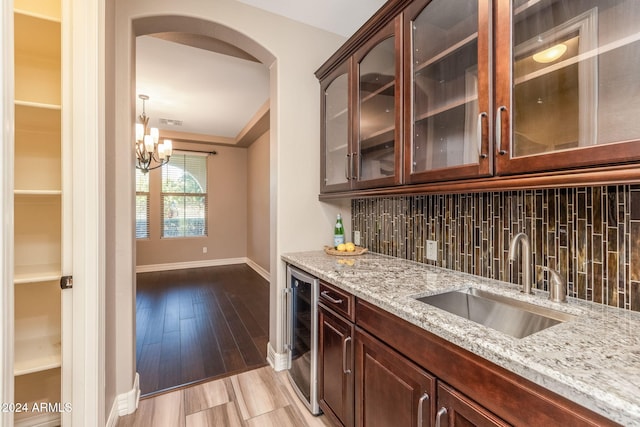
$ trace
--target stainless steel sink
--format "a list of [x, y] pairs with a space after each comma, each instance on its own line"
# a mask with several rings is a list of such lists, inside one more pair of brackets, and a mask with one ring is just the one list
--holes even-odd
[[464, 290], [454, 291], [418, 298], [418, 300], [488, 327], [518, 338], [522, 338], [562, 322], [572, 319], [576, 316], [531, 304], [518, 300], [484, 291], [476, 288], [469, 288]]

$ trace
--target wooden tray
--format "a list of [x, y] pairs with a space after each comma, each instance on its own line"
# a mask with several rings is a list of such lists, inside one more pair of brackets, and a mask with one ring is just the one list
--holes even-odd
[[341, 251], [336, 250], [334, 247], [329, 246], [325, 246], [324, 249], [325, 253], [336, 256], [356, 256], [361, 255], [367, 252], [368, 250], [367, 248], [356, 246], [354, 251], [353, 252]]

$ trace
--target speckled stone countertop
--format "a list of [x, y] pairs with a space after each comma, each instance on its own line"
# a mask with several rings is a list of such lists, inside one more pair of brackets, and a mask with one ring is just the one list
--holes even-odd
[[[516, 285], [396, 258], [373, 254], [342, 258], [328, 255], [321, 251], [284, 254], [283, 260], [348, 292], [527, 379], [625, 426], [640, 425], [640, 313], [623, 310], [570, 298], [567, 304], [548, 302], [546, 292], [536, 291], [535, 295], [522, 295]], [[512, 337], [416, 300], [415, 298], [471, 286], [575, 315], [574, 319], [557, 325], [520, 339]], [[340, 261], [353, 260], [353, 266]]]

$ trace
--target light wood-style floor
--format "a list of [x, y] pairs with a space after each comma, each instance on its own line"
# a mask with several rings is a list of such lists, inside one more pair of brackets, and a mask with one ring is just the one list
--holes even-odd
[[237, 426], [248, 427], [326, 427], [331, 425], [325, 416], [313, 417], [297, 396], [291, 386], [285, 372], [275, 372], [269, 365], [229, 377], [208, 382], [141, 400], [137, 412], [119, 419], [117, 427], [233, 427]]

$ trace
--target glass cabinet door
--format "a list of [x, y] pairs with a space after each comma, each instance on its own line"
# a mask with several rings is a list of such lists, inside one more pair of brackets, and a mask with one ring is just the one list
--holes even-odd
[[406, 78], [410, 85], [411, 101], [406, 119], [406, 173], [409, 182], [425, 182], [490, 174], [490, 162], [488, 154], [488, 25], [489, 6], [486, 0], [425, 0], [414, 2], [405, 13], [405, 55], [408, 60], [405, 64]]
[[322, 112], [323, 116], [321, 169], [323, 174], [321, 178], [321, 192], [349, 189], [349, 181], [353, 175], [353, 168], [351, 164], [350, 135], [349, 117], [350, 113], [349, 100], [349, 61], [322, 82]]
[[386, 27], [356, 54], [357, 82], [357, 102], [354, 122], [357, 136], [357, 150], [353, 155], [357, 181], [354, 185], [359, 188], [400, 183], [400, 148], [399, 120], [401, 107], [398, 102], [400, 98], [399, 59], [399, 42], [396, 32], [400, 22], [396, 20]]
[[497, 8], [499, 27], [497, 47], [501, 53], [511, 51], [512, 55], [498, 55], [498, 72], [510, 78], [498, 81], [496, 98], [498, 103], [496, 130], [499, 147], [497, 163], [499, 173], [516, 173], [625, 162], [640, 159], [640, 29], [640, 3], [636, 0], [542, 0], [536, 1], [514, 0], [510, 8], [506, 1]]

